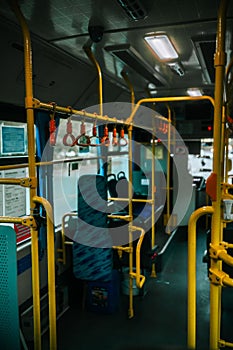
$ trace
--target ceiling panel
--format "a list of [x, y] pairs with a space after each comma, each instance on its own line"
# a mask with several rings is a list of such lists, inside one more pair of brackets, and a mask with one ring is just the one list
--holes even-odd
[[[158, 94], [164, 95], [174, 92], [184, 94], [187, 88], [196, 85], [213, 94], [213, 79], [206, 79], [206, 68], [200, 58], [194, 44], [193, 38], [198, 36], [204, 39], [210, 35], [216, 35], [216, 21], [220, 0], [195, 0], [191, 1], [175, 0], [134, 0], [142, 3], [148, 14], [144, 20], [134, 21], [128, 17], [117, 0], [43, 0], [37, 1], [19, 0], [19, 4], [26, 19], [31, 32], [35, 37], [39, 37], [44, 43], [58, 48], [79, 61], [89, 65], [94, 77], [96, 72], [83, 50], [83, 45], [90, 43], [89, 26], [102, 25], [104, 29], [103, 37], [101, 41], [92, 45], [93, 50], [105, 76], [109, 78], [115, 78], [124, 85], [121, 75], [122, 69], [127, 70], [137, 92], [145, 93], [147, 85], [151, 79], [146, 79], [132, 67], [125, 65], [105, 50], [106, 46], [113, 45], [128, 44], [140, 54], [151, 69], [163, 76], [167, 86], [157, 86]], [[166, 32], [173, 42], [179, 54], [179, 60], [183, 67], [185, 74], [181, 77], [171, 71], [167, 65], [158, 61], [154, 55], [148, 49], [143, 39], [144, 35], [149, 32]], [[233, 14], [233, 2], [229, 1], [228, 17], [227, 24], [229, 34], [228, 39], [228, 57], [230, 57], [230, 47], [232, 40]], [[3, 0], [0, 4], [0, 15], [13, 22], [17, 22], [7, 2]], [[210, 61], [212, 53], [207, 56]], [[209, 54], [209, 48], [205, 48]], [[81, 70], [78, 75], [82, 76]], [[44, 67], [41, 71], [45, 71]]]

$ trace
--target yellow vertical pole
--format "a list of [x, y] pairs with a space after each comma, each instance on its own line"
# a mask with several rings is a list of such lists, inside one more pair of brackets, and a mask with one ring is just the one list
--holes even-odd
[[[151, 168], [152, 166], [151, 173], [151, 197], [152, 201], [151, 206], [152, 210], [151, 215], [151, 243], [152, 249], [155, 245], [155, 130], [153, 130], [152, 141], [152, 157]], [[151, 277], [154, 277], [155, 279], [156, 275], [155, 264], [152, 264], [151, 273]]]
[[[128, 208], [129, 212], [128, 213], [130, 217], [129, 226], [129, 249], [130, 247], [129, 254], [129, 273], [131, 277], [131, 275], [133, 271], [133, 232], [132, 228], [133, 212], [133, 206], [132, 197], [133, 193], [132, 188], [132, 180], [133, 176], [132, 169], [132, 132], [133, 128], [132, 125], [129, 125], [128, 130], [128, 140], [129, 154], [128, 169], [129, 173], [128, 190], [129, 204]], [[128, 313], [130, 319], [134, 316], [133, 303], [133, 280], [130, 276], [129, 281], [129, 308]]]
[[[25, 76], [25, 104], [27, 116], [28, 149], [29, 177], [34, 180], [36, 176], [35, 167], [35, 150], [34, 127], [33, 93], [32, 80], [32, 54], [30, 34], [25, 19], [20, 10], [16, 1], [11, 1], [12, 8], [21, 26], [23, 34], [24, 44], [24, 54]], [[41, 336], [40, 313], [40, 293], [39, 270], [38, 241], [38, 230], [35, 228], [31, 228], [31, 244], [32, 266], [32, 286], [33, 304], [34, 326], [34, 346], [35, 350], [41, 350]], [[33, 198], [36, 194], [36, 185], [34, 181], [34, 185], [30, 189], [30, 207], [32, 217], [35, 206]]]
[[221, 125], [221, 182], [225, 182], [225, 180], [227, 172], [227, 166], [228, 154], [227, 150], [228, 146], [228, 140], [226, 127], [224, 110], [225, 110], [224, 106], [222, 106]]
[[48, 270], [48, 294], [49, 316], [49, 323], [50, 349], [53, 350], [57, 349], [56, 322], [56, 307], [55, 274], [55, 257], [54, 238], [53, 215], [51, 204], [44, 198], [39, 197], [35, 196], [33, 199], [34, 202], [42, 204], [44, 207], [46, 212], [47, 226], [47, 244], [48, 250], [47, 248]]
[[229, 135], [229, 129], [226, 129], [225, 124], [225, 123], [223, 124], [224, 136], [223, 138], [225, 141], [223, 152], [223, 156], [225, 153], [225, 165], [224, 180], [222, 180], [226, 183], [228, 182], [228, 178], [229, 164], [229, 156], [228, 151]]
[[[155, 124], [155, 120], [153, 117], [152, 121], [153, 125], [152, 124], [153, 129], [152, 140], [152, 161], [151, 168], [152, 166], [151, 173], [151, 197], [152, 201], [151, 206], [152, 210], [151, 221], [151, 244], [152, 250], [155, 245], [155, 193], [156, 189], [155, 184], [155, 137], [156, 131]], [[151, 276], [152, 278], [156, 278], [156, 273], [155, 264], [156, 263], [152, 264], [151, 273], [150, 277]], [[149, 97], [151, 97], [150, 90], [146, 88], [147, 94], [148, 92]], [[153, 111], [155, 111], [155, 103], [153, 103], [152, 107]]]
[[[129, 177], [128, 186], [129, 206], [129, 210], [128, 215], [130, 216], [131, 220], [130, 219], [128, 230], [129, 228], [129, 277], [130, 275], [129, 282], [129, 308], [128, 313], [130, 319], [134, 316], [133, 303], [133, 279], [132, 275], [133, 269], [133, 230], [132, 228], [133, 214], [132, 198], [133, 194], [132, 187], [133, 175], [133, 171], [132, 167], [133, 161], [132, 138], [133, 127], [131, 124], [128, 128], [128, 134], [129, 156], [128, 165]], [[131, 100], [131, 111], [132, 113], [134, 107], [135, 101], [135, 95], [133, 86], [127, 75], [125, 71], [121, 71], [121, 74], [129, 88], [130, 92]]]
[[[170, 162], [171, 144], [171, 110], [168, 104], [167, 103], [168, 115], [168, 135], [167, 154], [167, 182], [166, 187], [167, 191], [166, 195], [167, 199], [167, 219], [166, 221], [167, 223], [170, 216], [170, 185], [171, 181], [170, 176]], [[169, 226], [168, 229], [167, 233], [170, 234], [171, 232]]]
[[92, 51], [90, 46], [84, 46], [83, 48], [88, 57], [95, 67], [97, 71], [98, 75], [98, 82], [99, 90], [98, 88], [99, 94], [99, 114], [102, 115], [103, 115], [103, 89], [102, 74], [100, 66], [95, 57]]
[[196, 350], [196, 224], [198, 219], [202, 216], [206, 214], [213, 214], [213, 207], [207, 206], [198, 209], [192, 213], [189, 220], [188, 229], [188, 287], [187, 300], [188, 304], [187, 311], [187, 345], [188, 349]]
[[[212, 203], [214, 211], [212, 218], [211, 243], [214, 244], [218, 244], [220, 240], [222, 227], [221, 220], [221, 159], [222, 114], [223, 98], [223, 85], [224, 81], [226, 57], [225, 50], [226, 17], [226, 13], [228, 4], [228, 0], [222, 0], [219, 9], [215, 58], [214, 62], [215, 66], [215, 97], [214, 120], [214, 147], [213, 168], [213, 172], [216, 177], [216, 189], [215, 187], [216, 198], [213, 199]], [[218, 350], [218, 341], [220, 338], [220, 321], [221, 293], [221, 286], [210, 283], [210, 348], [213, 350]], [[211, 261], [211, 269], [220, 269], [220, 263], [212, 258]]]
[[130, 89], [131, 101], [132, 110], [130, 111], [133, 111], [133, 109], [135, 102], [135, 95], [133, 86], [128, 77], [127, 73], [125, 71], [121, 71], [121, 74], [129, 88]]

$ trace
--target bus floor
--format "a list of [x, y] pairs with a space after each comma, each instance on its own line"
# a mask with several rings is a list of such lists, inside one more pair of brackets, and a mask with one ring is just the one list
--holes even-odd
[[[187, 227], [182, 227], [177, 230], [175, 241], [164, 266], [162, 270], [157, 273], [157, 278], [150, 278], [146, 286], [144, 296], [134, 296], [134, 318], [128, 319], [128, 296], [122, 295], [118, 310], [111, 314], [105, 314], [95, 313], [82, 308], [78, 305], [72, 305], [57, 322], [57, 337], [58, 349], [81, 350], [124, 350], [187, 349]], [[197, 342], [196, 349], [209, 349], [209, 281], [207, 275], [207, 265], [202, 261], [206, 245], [206, 233], [198, 228], [197, 233]], [[42, 349], [49, 349], [48, 333], [42, 337]], [[228, 328], [224, 326], [225, 334]]]

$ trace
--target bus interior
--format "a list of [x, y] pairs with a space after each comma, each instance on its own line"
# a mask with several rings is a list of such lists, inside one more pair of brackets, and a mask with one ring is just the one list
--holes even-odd
[[43, 350], [70, 349], [146, 350], [159, 349], [229, 349], [233, 347], [232, 327], [233, 247], [232, 231], [233, 213], [233, 136], [232, 61], [233, 5], [229, 0], [160, 1], [138, 0], [49, 0], [45, 1], [5, 0], [0, 3], [1, 84], [0, 104], [0, 343], [3, 349]]

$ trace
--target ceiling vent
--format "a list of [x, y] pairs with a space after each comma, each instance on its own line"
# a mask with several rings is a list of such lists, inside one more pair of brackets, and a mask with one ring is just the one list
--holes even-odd
[[215, 75], [214, 60], [214, 56], [216, 48], [216, 39], [215, 35], [210, 37], [198, 37], [192, 38], [196, 51], [197, 56], [199, 60], [201, 66], [203, 70], [206, 81], [210, 84], [214, 84], [215, 82]]
[[139, 0], [117, 0], [117, 1], [122, 8], [130, 19], [136, 21], [144, 19], [147, 17], [147, 12]]
[[121, 60], [124, 64], [128, 66], [145, 79], [150, 83], [154, 83], [157, 87], [165, 86], [167, 85], [165, 79], [145, 61], [141, 55], [132, 47], [128, 44], [121, 44], [119, 45], [114, 45], [105, 47], [105, 50], [112, 54], [115, 58], [116, 57]]

